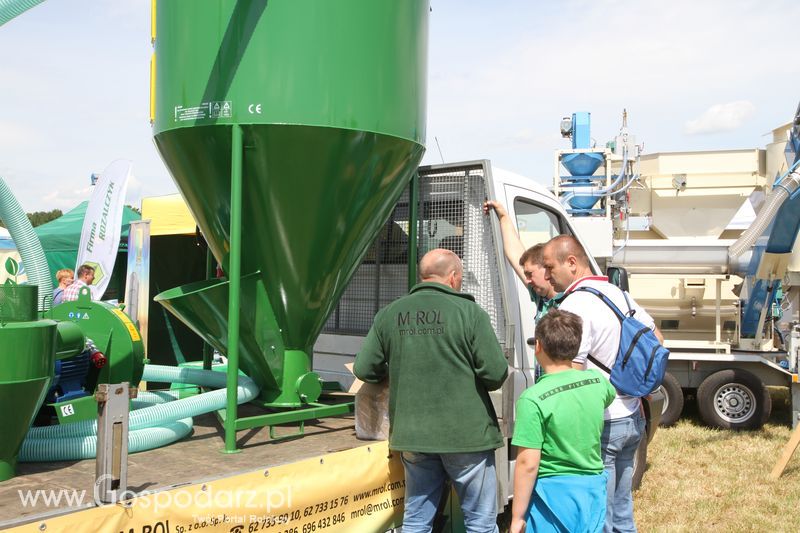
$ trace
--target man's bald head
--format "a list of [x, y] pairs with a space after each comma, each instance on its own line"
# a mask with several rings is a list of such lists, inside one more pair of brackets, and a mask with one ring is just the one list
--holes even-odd
[[552, 247], [551, 249], [557, 260], [561, 262], [565, 262], [569, 256], [574, 256], [579, 266], [584, 267], [589, 267], [589, 260], [583, 247], [577, 239], [570, 235], [560, 235], [551, 239], [545, 246]]
[[419, 270], [420, 276], [423, 282], [436, 282], [441, 283], [457, 290], [461, 290], [461, 284], [463, 277], [463, 268], [461, 260], [456, 254], [449, 250], [438, 248], [430, 251], [423, 256], [419, 264]]

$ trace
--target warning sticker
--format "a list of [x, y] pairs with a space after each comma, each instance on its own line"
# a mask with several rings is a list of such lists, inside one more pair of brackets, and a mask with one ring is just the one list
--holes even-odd
[[138, 331], [135, 326], [131, 321], [129, 317], [121, 310], [117, 308], [111, 309], [114, 314], [118, 316], [128, 330], [132, 340], [135, 341], [140, 341], [141, 339]]
[[232, 118], [232, 101], [209, 101], [193, 107], [177, 106], [174, 109], [174, 118], [176, 122], [200, 120], [205, 119]]

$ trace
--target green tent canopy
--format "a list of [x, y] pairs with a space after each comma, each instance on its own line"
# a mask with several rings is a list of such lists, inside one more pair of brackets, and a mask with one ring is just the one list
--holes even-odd
[[[55, 273], [59, 270], [65, 268], [75, 269], [84, 218], [89, 201], [84, 201], [77, 206], [60, 217], [33, 229], [40, 239], [54, 283], [56, 287]], [[140, 215], [130, 207], [125, 206], [122, 219], [122, 229], [120, 246], [119, 250], [123, 255], [117, 259], [111, 282], [106, 292], [106, 297], [119, 298], [124, 279], [127, 244], [130, 222], [141, 219]]]

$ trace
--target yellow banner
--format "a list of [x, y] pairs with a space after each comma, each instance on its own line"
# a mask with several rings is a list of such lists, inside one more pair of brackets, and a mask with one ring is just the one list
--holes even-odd
[[193, 485], [137, 496], [118, 504], [92, 508], [57, 517], [42, 519], [8, 530], [14, 532], [67, 531], [71, 533], [184, 533], [192, 531], [207, 533], [251, 533], [263, 531], [270, 533], [351, 532], [384, 531], [401, 524], [404, 498], [404, 473], [398, 454], [391, 455], [386, 441], [280, 466]]

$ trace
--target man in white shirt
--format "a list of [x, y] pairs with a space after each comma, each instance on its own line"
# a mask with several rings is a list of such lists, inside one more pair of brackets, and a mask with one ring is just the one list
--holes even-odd
[[74, 301], [78, 300], [79, 295], [81, 288], [91, 286], [94, 280], [95, 274], [95, 268], [89, 265], [85, 264], [79, 267], [76, 273], [73, 283], [64, 289], [62, 300], [64, 302]]
[[[635, 318], [654, 331], [659, 340], [663, 343], [663, 338], [650, 315], [629, 296], [627, 300], [619, 288], [609, 283], [607, 277], [594, 275], [589, 259], [580, 243], [573, 236], [561, 235], [552, 239], [545, 245], [543, 263], [546, 271], [545, 276], [557, 291], [565, 293], [559, 308], [579, 315], [583, 321], [583, 333], [578, 355], [573, 361], [573, 366], [580, 369], [599, 368], [586, 358], [589, 354], [608, 367], [613, 367], [619, 348], [621, 323], [614, 313], [602, 300], [592, 293], [575, 290], [581, 287], [592, 287], [605, 295], [624, 313], [633, 310]], [[607, 510], [605, 532], [636, 532], [633, 516], [633, 504], [631, 490], [635, 452], [644, 433], [645, 423], [638, 398], [618, 394], [604, 414], [605, 421], [601, 442], [604, 465], [608, 475]]]

